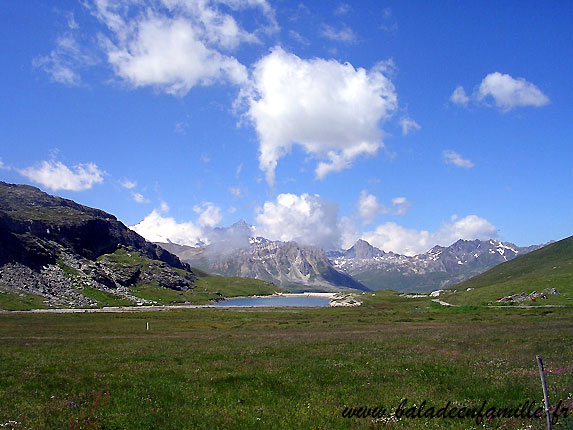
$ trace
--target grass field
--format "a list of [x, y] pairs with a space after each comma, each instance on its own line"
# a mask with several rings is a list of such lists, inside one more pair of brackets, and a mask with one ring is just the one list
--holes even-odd
[[0, 285], [0, 309], [9, 310], [24, 310], [48, 308], [43, 302], [44, 298], [34, 294], [19, 291], [16, 293], [11, 289], [9, 289]]
[[[573, 408], [573, 308], [491, 309], [466, 306], [446, 309], [426, 299], [404, 299], [388, 291], [362, 296], [367, 300], [361, 308], [245, 310], [196, 309], [134, 314], [0, 314], [0, 428], [35, 429], [354, 429], [358, 428], [453, 429], [546, 429], [544, 419], [492, 419], [478, 425], [473, 419], [407, 418], [342, 418], [344, 407], [383, 406], [389, 415], [405, 397], [409, 406], [426, 401], [426, 407], [479, 407], [485, 399], [489, 407], [516, 407], [528, 400], [540, 403], [542, 396], [535, 354], [544, 356], [550, 400], [555, 405], [561, 398]], [[572, 415], [553, 428], [573, 429]]]

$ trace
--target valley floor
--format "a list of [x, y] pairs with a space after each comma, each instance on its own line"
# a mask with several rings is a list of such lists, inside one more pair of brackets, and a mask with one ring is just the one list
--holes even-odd
[[[295, 429], [403, 428], [408, 429], [546, 429], [544, 418], [496, 418], [478, 423], [473, 419], [396, 416], [396, 409], [405, 398], [407, 407], [444, 408], [478, 408], [485, 400], [488, 407], [519, 407], [529, 400], [539, 406], [542, 395], [535, 355], [540, 354], [545, 362], [550, 403], [573, 406], [573, 308], [499, 310], [464, 306], [444, 307], [427, 299], [409, 299], [377, 293], [358, 308], [237, 310], [204, 308], [142, 313], [108, 314], [91, 313], [63, 314], [12, 313], [0, 315], [0, 427], [18, 429]], [[384, 407], [387, 414], [372, 418], [343, 418], [345, 407]], [[573, 416], [559, 418], [555, 429], [573, 429]]]

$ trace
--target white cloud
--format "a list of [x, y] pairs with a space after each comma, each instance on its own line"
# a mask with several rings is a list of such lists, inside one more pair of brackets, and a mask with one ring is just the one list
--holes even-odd
[[133, 230], [148, 240], [154, 242], [172, 242], [184, 245], [194, 246], [198, 243], [204, 242], [208, 244], [208, 239], [201, 228], [197, 226], [192, 222], [177, 223], [174, 218], [162, 216], [157, 210], [154, 210], [138, 224], [130, 227]]
[[[217, 8], [217, 1], [199, 1], [177, 0], [163, 0], [163, 2], [171, 12], [181, 13], [192, 20], [200, 35], [210, 44], [228, 50], [234, 49], [242, 42], [258, 42], [257, 36], [246, 31], [241, 28], [232, 15], [223, 12]], [[226, 3], [234, 3], [233, 7], [240, 6], [238, 1]], [[255, 2], [251, 2], [249, 6], [253, 6]], [[249, 2], [243, 2], [246, 7]]]
[[[326, 201], [317, 195], [309, 195], [279, 194], [275, 201], [267, 201], [258, 211], [253, 235], [265, 237], [272, 240], [295, 241], [300, 244], [320, 247], [327, 249], [349, 248], [360, 238], [383, 250], [409, 255], [413, 255], [425, 252], [435, 245], [447, 246], [459, 239], [489, 239], [497, 236], [497, 230], [490, 222], [475, 215], [470, 215], [460, 219], [454, 216], [436, 232], [421, 231], [409, 229], [392, 222], [379, 225], [373, 230], [360, 234], [351, 218], [345, 217], [338, 220], [338, 207], [335, 203]], [[137, 225], [129, 227], [148, 240], [158, 242], [171, 242], [193, 246], [202, 243], [209, 244], [215, 232], [212, 228], [216, 222], [206, 222], [200, 218], [214, 206], [208, 202], [194, 208], [200, 216], [197, 222], [177, 222], [173, 218], [162, 215], [159, 210], [154, 210]], [[404, 197], [393, 198], [393, 204], [400, 205], [408, 202]], [[228, 213], [234, 213], [236, 208], [229, 208]]]
[[217, 81], [227, 81], [237, 84], [246, 82], [247, 76], [246, 68], [235, 59], [208, 47], [201, 39], [201, 35], [190, 21], [184, 18], [169, 18], [158, 16], [149, 16], [135, 21], [133, 25], [124, 28], [125, 34], [117, 35], [116, 45], [109, 40], [107, 52], [108, 60], [117, 75], [135, 87], [152, 86], [173, 95], [183, 96], [195, 85], [209, 85]]
[[17, 170], [21, 175], [54, 191], [59, 190], [81, 191], [89, 189], [95, 184], [102, 183], [105, 172], [101, 171], [95, 163], [79, 164], [71, 169], [59, 161], [43, 161], [38, 167], [31, 167]]
[[0, 157], [0, 170], [11, 170], [11, 167], [5, 164], [4, 163]]
[[129, 179], [126, 178], [120, 181], [120, 185], [125, 188], [130, 190], [136, 187], [137, 186], [137, 182], [129, 180]]
[[437, 231], [433, 233], [424, 230], [420, 231], [403, 227], [393, 222], [389, 222], [378, 226], [375, 230], [363, 233], [361, 238], [367, 241], [372, 245], [381, 249], [407, 255], [414, 255], [425, 252], [435, 245], [447, 246], [460, 239], [464, 239], [468, 240], [479, 239], [483, 240], [492, 238], [497, 236], [497, 229], [488, 221], [475, 215], [470, 215], [451, 223], [445, 224]]
[[358, 239], [360, 239], [360, 234], [357, 229], [355, 224], [350, 217], [342, 217], [338, 223], [338, 228], [340, 232], [340, 249], [348, 249], [353, 246]]
[[334, 249], [340, 246], [340, 233], [337, 222], [338, 208], [336, 204], [324, 200], [318, 195], [303, 194], [299, 196], [292, 194], [279, 194], [274, 202], [270, 201], [264, 203], [256, 218], [255, 234], [272, 240], [295, 241], [303, 245], [310, 245], [322, 247], [326, 249]]
[[184, 120], [182, 121], [175, 122], [174, 131], [176, 134], [185, 135], [187, 132], [188, 127], [189, 129], [189, 124], [188, 120]]
[[394, 215], [404, 215], [410, 207], [410, 203], [406, 197], [396, 197], [392, 199], [391, 209], [379, 203], [377, 197], [369, 193], [365, 190], [363, 190], [360, 195], [358, 203], [358, 218], [363, 219], [362, 224], [365, 225], [373, 223], [378, 215], [382, 214], [386, 214], [390, 212]]
[[375, 227], [377, 228], [373, 231], [363, 233], [361, 238], [376, 247], [388, 252], [392, 251], [400, 254], [413, 255], [425, 252], [431, 247], [429, 238], [430, 234], [426, 231], [419, 231], [405, 228], [393, 222], [388, 222]]
[[222, 219], [221, 210], [211, 202], [204, 202], [200, 205], [196, 205], [193, 209], [199, 216], [196, 222], [189, 221], [185, 222], [177, 222], [174, 218], [166, 216], [170, 209], [166, 202], [161, 202], [159, 209], [155, 209], [139, 223], [129, 227], [148, 240], [154, 242], [171, 242], [184, 245], [195, 246], [203, 244], [209, 244], [214, 231], [213, 227], [219, 223]]
[[293, 30], [289, 30], [289, 32], [288, 33], [291, 38], [295, 40], [299, 43], [303, 45], [309, 45], [310, 43], [306, 38], [299, 33]]
[[[85, 53], [96, 49], [99, 56], [105, 57], [117, 76], [133, 87], [150, 86], [167, 93], [182, 96], [196, 85], [206, 86], [219, 81], [241, 84], [248, 79], [247, 69], [229, 53], [243, 43], [260, 43], [260, 36], [272, 34], [278, 31], [273, 9], [266, 0], [151, 0], [133, 1], [111, 0], [84, 0], [83, 4], [103, 26], [103, 31], [94, 36], [86, 37], [85, 43], [78, 43], [78, 24], [72, 15], [68, 23], [68, 31], [56, 41], [56, 46], [49, 55], [37, 58], [33, 63], [49, 73], [55, 81], [71, 85], [79, 85], [81, 81], [78, 69], [95, 64], [97, 60]], [[246, 9], [255, 10], [250, 16], [250, 23], [257, 22], [252, 32], [246, 31], [235, 18], [245, 14], [236, 13]]]
[[454, 91], [450, 97], [450, 101], [455, 104], [466, 106], [470, 100], [462, 86], [458, 86]]
[[67, 16], [67, 20], [68, 28], [72, 30], [76, 30], [80, 27], [79, 26], [75, 20], [75, 17], [73, 13], [68, 13]]
[[[37, 57], [33, 60], [33, 65], [44, 70], [56, 82], [72, 86], [77, 86], [81, 84], [81, 78], [77, 70], [87, 65], [92, 65], [96, 63], [97, 59], [91, 55], [85, 53], [76, 39], [75, 33], [70, 32], [59, 37], [56, 41], [56, 47], [51, 51], [49, 55]], [[70, 26], [71, 31], [77, 29], [77, 23], [75, 27]]]
[[351, 9], [351, 6], [347, 3], [341, 3], [335, 8], [334, 13], [336, 15], [344, 15], [348, 13]]
[[462, 239], [470, 240], [477, 239], [490, 239], [497, 236], [497, 230], [494, 225], [485, 219], [474, 215], [469, 215], [465, 217], [457, 220], [451, 224], [444, 224], [440, 230], [436, 234], [437, 239], [436, 244], [450, 244], [457, 240]]
[[406, 197], [396, 197], [392, 199], [393, 214], [396, 215], [404, 215], [408, 210], [411, 204], [410, 203], [407, 199]]
[[242, 96], [248, 103], [247, 116], [254, 122], [260, 141], [259, 164], [269, 184], [274, 184], [275, 170], [279, 159], [286, 155], [294, 144], [301, 145], [307, 153], [321, 160], [315, 172], [318, 179], [322, 179], [330, 172], [349, 168], [353, 160], [360, 155], [373, 155], [383, 146], [382, 139], [383, 133], [378, 126], [380, 122], [390, 117], [397, 105], [397, 97], [393, 84], [384, 74], [387, 65], [381, 63], [368, 71], [362, 68], [355, 69], [350, 63], [343, 64], [333, 60], [316, 59], [304, 60], [277, 47], [255, 65], [251, 89], [243, 89]]
[[456, 152], [451, 150], [444, 150], [443, 153], [444, 160], [446, 164], [452, 164], [458, 167], [463, 168], [470, 168], [474, 167], [474, 163], [467, 159], [462, 158], [462, 156]]
[[229, 187], [228, 189], [231, 194], [236, 197], [242, 197], [242, 193], [240, 187]]
[[193, 210], [200, 215], [197, 222], [200, 226], [205, 227], [213, 227], [218, 224], [219, 224], [222, 219], [220, 208], [216, 206], [210, 202], [204, 202], [200, 205], [194, 206]]
[[419, 130], [421, 127], [417, 122], [412, 119], [408, 117], [404, 117], [400, 119], [400, 125], [402, 129], [402, 133], [404, 137], [405, 136], [408, 135], [411, 130]]
[[498, 72], [494, 72], [487, 75], [482, 81], [479, 86], [470, 97], [466, 95], [465, 90], [460, 85], [456, 88], [450, 97], [450, 101], [455, 104], [466, 106], [471, 101], [476, 103], [483, 102], [485, 103], [489, 98], [493, 99], [494, 105], [504, 112], [507, 112], [516, 107], [522, 107], [531, 106], [538, 107], [546, 105], [550, 102], [549, 98], [533, 84], [522, 78], [514, 78], [508, 74], [503, 74]]
[[358, 205], [358, 216], [363, 220], [363, 224], [369, 224], [373, 223], [378, 215], [387, 212], [387, 209], [381, 205], [379, 203], [376, 196], [369, 194], [366, 190], [362, 190], [359, 198]]
[[533, 84], [527, 81], [523, 78], [514, 78], [507, 74], [496, 72], [487, 75], [482, 81], [479, 87], [476, 100], [481, 101], [490, 96], [493, 98], [496, 106], [504, 111], [508, 111], [516, 107], [534, 106], [537, 107], [545, 105], [549, 103], [549, 98], [545, 95]]
[[345, 25], [338, 29], [328, 25], [323, 25], [322, 29], [320, 34], [324, 37], [334, 41], [346, 43], [351, 43], [356, 41], [356, 36], [352, 29]]
[[388, 7], [382, 10], [382, 22], [380, 28], [385, 31], [392, 33], [395, 33], [398, 29], [398, 23], [394, 17], [391, 8]]
[[144, 203], [149, 203], [149, 200], [145, 198], [142, 194], [136, 192], [132, 192], [132, 196], [135, 202], [143, 204]]

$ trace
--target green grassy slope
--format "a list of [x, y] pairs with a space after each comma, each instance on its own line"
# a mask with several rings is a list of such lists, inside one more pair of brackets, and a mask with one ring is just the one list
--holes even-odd
[[[451, 287], [449, 291], [457, 290], [457, 293], [445, 293], [444, 300], [454, 304], [471, 305], [477, 305], [495, 302], [498, 297], [524, 292], [529, 294], [533, 291], [541, 291], [547, 288], [556, 288], [560, 294], [556, 296], [549, 296], [549, 300], [539, 300], [535, 302], [527, 302], [523, 304], [564, 304], [573, 305], [573, 236], [572, 236], [498, 266], [480, 275]], [[472, 291], [466, 291], [469, 287]]]
[[0, 309], [7, 310], [20, 310], [39, 309], [48, 308], [43, 302], [44, 298], [40, 296], [33, 294], [20, 291], [15, 292], [8, 287], [0, 285]]
[[213, 300], [221, 299], [223, 296], [227, 298], [235, 297], [259, 295], [269, 295], [282, 290], [272, 284], [259, 280], [248, 278], [215, 276], [205, 275], [196, 280], [194, 289], [187, 291], [178, 291], [160, 287], [151, 283], [140, 283], [135, 287], [131, 289], [131, 293], [135, 296], [154, 301], [163, 305], [191, 303], [189, 304], [206, 304], [213, 303]]
[[195, 281], [196, 288], [194, 290], [195, 298], [198, 299], [204, 291], [210, 294], [219, 293], [226, 297], [233, 297], [259, 295], [268, 295], [277, 292], [284, 292], [280, 288], [269, 282], [250, 278], [214, 276], [204, 276]]
[[351, 276], [355, 279], [373, 290], [393, 289], [397, 291], [405, 292], [426, 291], [431, 291], [433, 287], [448, 279], [448, 274], [444, 272], [439, 272], [422, 275], [412, 275], [406, 276], [401, 273], [395, 272], [387, 272], [382, 274], [377, 270], [371, 270], [358, 273]]

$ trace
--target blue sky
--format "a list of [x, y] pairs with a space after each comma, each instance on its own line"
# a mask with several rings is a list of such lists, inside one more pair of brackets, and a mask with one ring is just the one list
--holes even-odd
[[473, 3], [380, 1], [340, 2], [296, 2], [256, 0], [26, 1], [7, 0], [0, 4], [2, 68], [0, 119], [0, 180], [33, 184], [46, 191], [110, 212], [151, 240], [168, 240], [188, 244], [208, 242], [211, 230], [243, 219], [255, 226], [255, 234], [330, 248], [347, 247], [360, 237], [385, 250], [413, 254], [463, 238], [497, 238], [525, 246], [570, 236], [573, 223], [573, 84], [573, 7], [568, 1], [478, 2]]

